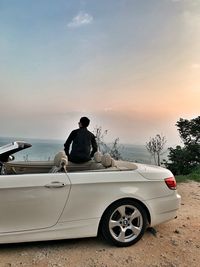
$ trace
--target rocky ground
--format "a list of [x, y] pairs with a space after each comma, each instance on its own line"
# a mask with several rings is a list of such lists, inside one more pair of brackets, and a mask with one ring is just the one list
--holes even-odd
[[70, 266], [79, 267], [143, 267], [195, 267], [200, 266], [200, 183], [190, 182], [178, 185], [178, 190], [182, 197], [182, 204], [178, 214], [178, 218], [174, 220], [155, 227], [156, 233], [147, 231], [142, 239], [136, 244], [127, 248], [119, 248], [113, 247], [98, 238], [94, 238], [71, 240], [32, 243], [8, 245], [0, 245], [0, 267], [17, 267], [22, 266], [55, 267]]

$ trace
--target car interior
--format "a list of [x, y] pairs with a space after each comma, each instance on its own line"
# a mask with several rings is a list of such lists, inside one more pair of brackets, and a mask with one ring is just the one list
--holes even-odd
[[94, 159], [84, 163], [73, 163], [69, 161], [64, 151], [59, 151], [55, 156], [53, 161], [9, 161], [4, 164], [4, 174], [22, 174], [45, 173], [67, 172], [98, 171], [117, 171], [134, 170], [138, 167], [133, 163], [125, 161], [116, 161], [107, 153], [103, 155], [99, 152], [95, 152]]

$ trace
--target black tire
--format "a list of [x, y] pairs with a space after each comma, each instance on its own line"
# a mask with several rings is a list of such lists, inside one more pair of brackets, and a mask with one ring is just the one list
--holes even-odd
[[105, 240], [114, 245], [120, 247], [126, 247], [131, 245], [135, 243], [141, 239], [146, 229], [147, 225], [147, 217], [146, 212], [142, 206], [138, 203], [136, 201], [123, 199], [125, 200], [120, 200], [112, 204], [105, 212], [102, 218], [100, 229], [103, 236]]

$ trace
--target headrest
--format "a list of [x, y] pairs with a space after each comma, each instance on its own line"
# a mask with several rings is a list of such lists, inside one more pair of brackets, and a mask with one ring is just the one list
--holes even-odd
[[60, 167], [65, 167], [68, 163], [68, 159], [66, 158], [61, 158], [60, 165]]
[[114, 159], [110, 156], [111, 155], [107, 153], [105, 154], [101, 157], [101, 162], [103, 166], [107, 168], [108, 167], [114, 167], [115, 166], [115, 162]]
[[54, 160], [54, 164], [56, 167], [60, 167], [64, 165], [65, 167], [68, 163], [68, 158], [65, 153], [64, 151], [62, 151], [58, 152], [55, 156]]
[[102, 158], [102, 153], [99, 151], [98, 151], [94, 153], [94, 158], [95, 162], [100, 163]]

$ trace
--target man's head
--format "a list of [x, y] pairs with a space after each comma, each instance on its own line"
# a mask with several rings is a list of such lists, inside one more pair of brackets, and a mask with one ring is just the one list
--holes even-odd
[[88, 127], [88, 126], [90, 122], [90, 120], [86, 117], [81, 117], [80, 119], [79, 126], [84, 128]]

